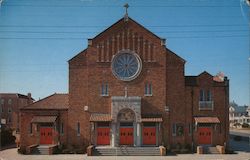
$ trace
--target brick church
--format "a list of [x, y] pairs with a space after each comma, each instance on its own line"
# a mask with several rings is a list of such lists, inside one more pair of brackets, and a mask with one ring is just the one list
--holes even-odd
[[21, 119], [21, 147], [25, 148], [32, 145], [53, 144], [72, 146], [86, 147], [90, 145], [115, 147], [120, 146], [162, 146], [173, 147], [177, 144], [189, 144], [193, 146], [202, 145], [227, 145], [229, 132], [228, 121], [229, 87], [229, 80], [222, 76], [213, 76], [205, 71], [196, 76], [185, 76], [185, 60], [165, 46], [165, 40], [159, 37], [135, 21], [126, 15], [108, 28], [93, 38], [88, 40], [88, 47], [68, 61], [69, 67], [69, 94], [54, 94], [22, 108]]

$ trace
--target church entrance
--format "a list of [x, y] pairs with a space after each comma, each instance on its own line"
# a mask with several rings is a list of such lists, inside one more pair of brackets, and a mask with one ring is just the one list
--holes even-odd
[[105, 122], [101, 122], [97, 123], [97, 145], [109, 145], [110, 143], [110, 128], [109, 123]]
[[120, 145], [124, 145], [133, 146], [134, 144], [134, 123], [135, 115], [133, 111], [129, 109], [124, 109], [120, 111], [118, 115], [118, 121], [120, 125], [119, 126], [119, 137], [120, 141], [119, 143]]
[[134, 143], [134, 134], [133, 123], [121, 123], [120, 126], [120, 145], [133, 145]]
[[156, 127], [144, 127], [143, 130], [143, 145], [156, 145]]
[[40, 130], [40, 144], [52, 144], [53, 138], [53, 131], [52, 127], [41, 127]]
[[208, 145], [212, 143], [212, 129], [209, 127], [199, 127], [198, 130], [198, 143], [202, 145]]

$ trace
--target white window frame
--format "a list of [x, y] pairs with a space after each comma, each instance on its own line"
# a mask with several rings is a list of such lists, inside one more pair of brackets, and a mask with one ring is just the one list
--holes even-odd
[[109, 96], [109, 90], [108, 87], [109, 89], [108, 83], [102, 83], [101, 86], [101, 96]]
[[206, 90], [204, 89], [200, 89], [199, 96], [199, 110], [214, 110], [214, 103], [212, 99], [212, 93], [210, 89]]
[[144, 95], [147, 96], [152, 96], [153, 95], [153, 91], [152, 84], [151, 82], [147, 82], [144, 87]]

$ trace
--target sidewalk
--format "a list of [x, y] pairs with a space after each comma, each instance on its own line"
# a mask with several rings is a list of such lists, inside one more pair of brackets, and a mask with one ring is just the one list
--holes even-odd
[[117, 156], [119, 157], [111, 156], [97, 156], [89, 157], [85, 154], [86, 155], [80, 154], [71, 154], [49, 155], [22, 155], [17, 153], [17, 148], [2, 150], [4, 151], [0, 151], [0, 160], [250, 160], [250, 147], [248, 143], [244, 141], [235, 141], [231, 140], [230, 143], [232, 149], [236, 151], [237, 154], [223, 154], [225, 155], [217, 154], [198, 155], [196, 154], [181, 154], [177, 155], [157, 156]]
[[238, 154], [227, 154], [223, 155], [217, 154], [202, 155], [192, 154], [180, 154], [176, 156], [163, 156], [165, 157], [157, 156], [117, 156], [119, 157], [111, 156], [103, 156], [89, 157], [85, 154], [86, 155], [78, 154], [79, 155], [71, 154], [51, 155], [23, 155], [17, 154], [17, 149], [6, 149], [8, 150], [1, 151], [0, 154], [0, 160], [250, 160], [250, 153], [248, 152], [238, 152]]

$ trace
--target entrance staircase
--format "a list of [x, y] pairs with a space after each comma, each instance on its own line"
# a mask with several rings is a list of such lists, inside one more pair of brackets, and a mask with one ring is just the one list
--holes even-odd
[[99, 147], [95, 147], [93, 153], [94, 156], [160, 156], [160, 148], [158, 147], [129, 147], [125, 146], [115, 147], [102, 147], [97, 146]]
[[204, 146], [204, 153], [207, 154], [220, 154], [217, 148], [215, 147], [210, 146], [206, 146], [205, 148]]
[[38, 145], [38, 146], [32, 149], [32, 154], [37, 155], [46, 155], [53, 154], [53, 150], [58, 146], [56, 145]]

